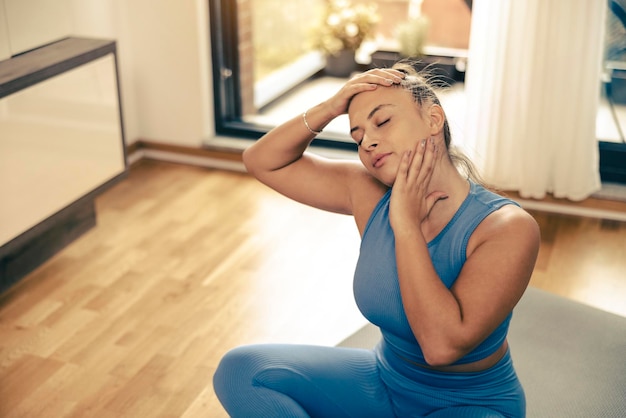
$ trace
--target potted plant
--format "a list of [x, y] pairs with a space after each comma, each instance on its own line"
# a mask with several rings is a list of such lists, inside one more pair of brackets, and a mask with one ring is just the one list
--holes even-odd
[[428, 19], [422, 15], [421, 15], [401, 23], [396, 26], [396, 35], [398, 42], [400, 56], [404, 58], [412, 57], [413, 58], [421, 58], [424, 54], [423, 49], [427, 37], [428, 25]]
[[348, 0], [328, 0], [320, 24], [313, 29], [313, 46], [324, 53], [327, 59], [326, 73], [332, 76], [347, 77], [356, 68], [355, 53], [364, 41], [372, 37], [379, 18], [374, 4], [353, 4]]
[[[426, 42], [429, 22], [425, 16], [420, 14], [413, 16], [407, 20], [396, 24], [394, 33], [397, 46], [389, 50], [377, 50], [371, 55], [373, 67], [379, 68], [380, 67], [385, 68], [391, 66], [397, 61], [404, 58], [410, 58], [415, 64], [419, 64], [425, 59], [424, 50], [424, 46]], [[423, 68], [423, 66], [415, 69], [419, 69]]]

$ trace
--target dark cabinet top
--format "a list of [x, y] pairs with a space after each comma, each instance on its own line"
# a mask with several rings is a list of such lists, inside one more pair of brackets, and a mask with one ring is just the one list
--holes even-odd
[[0, 99], [35, 84], [111, 53], [116, 53], [116, 43], [112, 40], [69, 37], [7, 59], [0, 61]]

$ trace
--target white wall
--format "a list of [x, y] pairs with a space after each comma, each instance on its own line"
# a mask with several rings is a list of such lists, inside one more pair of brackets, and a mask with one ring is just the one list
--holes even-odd
[[135, 0], [131, 2], [123, 0], [0, 0], [0, 10], [6, 10], [6, 17], [0, 11], [0, 60], [11, 55], [70, 35], [113, 39], [117, 40], [122, 101], [127, 143], [141, 139], [188, 146], [200, 147], [205, 139], [214, 135], [213, 102], [208, 31], [208, 2], [204, 0]]
[[71, 17], [67, 12], [70, 4], [68, 0], [3, 0], [6, 17], [6, 25], [8, 29], [11, 54], [16, 54], [62, 38], [71, 31]]
[[202, 0], [173, 1], [169, 0], [137, 0], [125, 3], [125, 15], [130, 20], [127, 24], [128, 52], [132, 53], [133, 71], [133, 89], [136, 96], [137, 111], [140, 115], [138, 128], [142, 138], [166, 142], [175, 142], [190, 145], [200, 145], [200, 141], [209, 134], [212, 127], [212, 95], [209, 102], [208, 88], [209, 82], [208, 66], [209, 62], [207, 29], [208, 21], [207, 2]]
[[6, 17], [5, 14], [5, 9], [3, 6], [3, 0], [0, 0], [0, 61], [5, 59], [10, 58], [11, 54], [9, 40], [9, 36]]

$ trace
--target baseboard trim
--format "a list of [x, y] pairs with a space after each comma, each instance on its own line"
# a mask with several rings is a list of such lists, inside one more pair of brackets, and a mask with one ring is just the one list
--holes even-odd
[[515, 199], [524, 209], [555, 213], [566, 215], [570, 215], [582, 217], [595, 218], [610, 220], [615, 221], [626, 222], [626, 211], [620, 211], [590, 207], [576, 206], [568, 203], [564, 204], [560, 204], [534, 200], [520, 199]]
[[246, 172], [241, 155], [243, 150], [232, 149], [212, 148], [208, 147], [200, 148], [159, 143], [145, 140], [140, 140], [130, 145], [127, 149], [127, 158], [129, 167], [139, 162], [143, 159], [177, 163], [240, 172]]
[[556, 198], [549, 194], [542, 199], [532, 199], [521, 197], [517, 191], [505, 191], [503, 194], [521, 204], [524, 209], [531, 210], [577, 216], [581, 217], [596, 218], [615, 221], [626, 222], [626, 201], [603, 198], [592, 196], [581, 201], [573, 201], [562, 198]]

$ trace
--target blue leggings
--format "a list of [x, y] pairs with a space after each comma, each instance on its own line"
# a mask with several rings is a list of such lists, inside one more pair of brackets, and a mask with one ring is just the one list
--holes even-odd
[[479, 373], [442, 373], [410, 365], [390, 353], [381, 344], [374, 350], [333, 347], [273, 344], [244, 346], [232, 350], [223, 357], [214, 376], [214, 390], [225, 409], [233, 418], [274, 417], [355, 417], [364, 418], [407, 417], [458, 418], [525, 417], [525, 400], [523, 390], [514, 371], [509, 353], [492, 368]]

